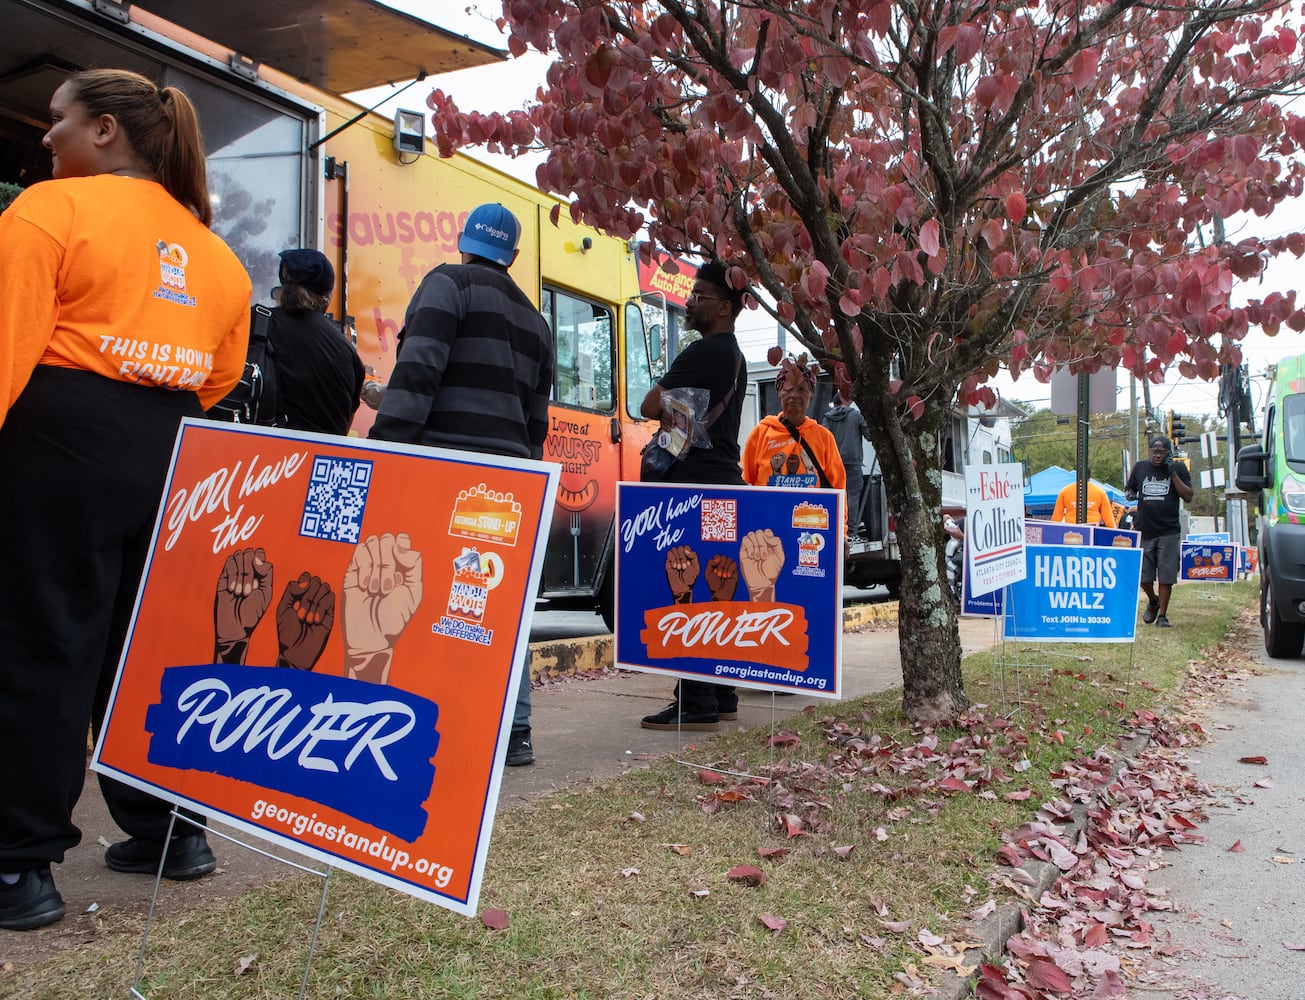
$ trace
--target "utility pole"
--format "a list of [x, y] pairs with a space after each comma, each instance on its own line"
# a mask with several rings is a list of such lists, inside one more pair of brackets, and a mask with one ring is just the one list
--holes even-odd
[[1089, 448], [1089, 406], [1090, 376], [1085, 370], [1077, 375], [1076, 474], [1077, 478], [1076, 499], [1076, 522], [1081, 524], [1086, 523], [1088, 482]]

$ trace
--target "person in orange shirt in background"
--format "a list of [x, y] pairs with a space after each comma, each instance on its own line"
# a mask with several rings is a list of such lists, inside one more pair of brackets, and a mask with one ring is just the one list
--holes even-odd
[[[1102, 525], [1112, 528], [1118, 527], [1113, 507], [1103, 488], [1090, 480], [1087, 485], [1087, 507], [1086, 516], [1082, 522], [1091, 525]], [[1080, 523], [1077, 517], [1077, 482], [1071, 482], [1062, 489], [1058, 495], [1051, 520], [1057, 522]]]
[[[194, 107], [184, 93], [127, 71], [100, 68], [71, 75], [54, 93], [44, 145], [52, 153], [52, 179], [29, 187], [0, 216], [0, 464], [8, 480], [0, 495], [0, 524], [5, 525], [5, 598], [0, 604], [0, 930], [28, 930], [60, 920], [65, 908], [49, 868], [81, 839], [71, 816], [85, 781], [87, 732], [102, 720], [140, 581], [179, 423], [223, 398], [243, 372], [248, 337], [250, 281], [237, 256], [209, 228], [212, 214], [202, 140]], [[114, 870], [147, 873], [177, 879], [198, 878], [217, 867], [201, 827], [180, 822], [169, 842], [172, 804], [107, 780], [101, 784], [113, 818], [132, 838], [109, 847], [104, 860]]]

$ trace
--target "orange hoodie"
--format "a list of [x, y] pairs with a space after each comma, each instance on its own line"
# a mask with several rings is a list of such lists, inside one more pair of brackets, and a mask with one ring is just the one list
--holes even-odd
[[0, 218], [0, 424], [38, 364], [89, 371], [118, 380], [197, 392], [205, 409], [222, 398], [242, 375], [248, 338], [250, 281], [242, 265], [225, 243], [155, 182], [105, 174], [38, 183], [22, 193]]
[[[795, 440], [776, 415], [768, 415], [752, 430], [745, 444], [742, 461], [742, 475], [747, 484], [757, 486], [775, 485], [784, 486], [819, 486], [818, 477], [804, 447]], [[846, 473], [833, 434], [809, 416], [797, 428], [799, 435], [810, 445], [832, 488], [846, 490]]]

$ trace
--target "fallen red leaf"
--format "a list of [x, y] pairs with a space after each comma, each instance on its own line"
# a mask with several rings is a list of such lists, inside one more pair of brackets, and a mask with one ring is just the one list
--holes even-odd
[[842, 859], [846, 859], [850, 857], [855, 849], [855, 845], [849, 845], [845, 846], [837, 846], [832, 849], [833, 853], [838, 857]]
[[1292, 943], [1284, 940], [1282, 943], [1283, 947], [1289, 950], [1296, 951], [1305, 951], [1305, 945]]
[[737, 865], [727, 873], [727, 878], [756, 886], [764, 885], [767, 879], [765, 873], [755, 866], [749, 865]]
[[784, 930], [787, 926], [787, 922], [783, 919], [767, 913], [759, 914], [758, 920], [771, 931], [776, 932]]
[[1262, 755], [1256, 755], [1252, 756], [1246, 756], [1238, 759], [1238, 763], [1261, 765], [1267, 765], [1267, 758]]
[[1032, 794], [1032, 789], [1022, 789], [1022, 790], [1011, 792], [1004, 795], [1003, 798], [1008, 801], [1023, 801], [1028, 799]]
[[1026, 977], [1028, 984], [1038, 989], [1067, 994], [1072, 993], [1073, 985], [1071, 979], [1065, 971], [1051, 961], [1045, 960], [1034, 960], [1027, 966]]
[[1228, 852], [1237, 853], [1241, 853], [1245, 851], [1245, 849], [1239, 839], [1234, 844], [1227, 849]]
[[776, 858], [781, 857], [789, 853], [789, 848], [785, 847], [759, 847], [758, 852], [759, 856], [763, 858]]
[[787, 747], [800, 745], [800, 739], [798, 735], [791, 732], [780, 732], [769, 738], [766, 743], [767, 746], [778, 747]]
[[481, 920], [483, 925], [487, 928], [493, 930], [503, 930], [507, 928], [509, 924], [509, 917], [505, 910], [493, 908], [485, 908], [481, 914]]
[[725, 783], [725, 778], [718, 772], [706, 769], [700, 769], [697, 773], [698, 780], [702, 783], [707, 784], [720, 784]]

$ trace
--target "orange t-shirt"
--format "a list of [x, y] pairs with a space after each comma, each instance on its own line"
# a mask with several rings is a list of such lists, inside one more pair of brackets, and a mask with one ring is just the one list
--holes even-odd
[[[1103, 488], [1093, 482], [1087, 484], [1087, 511], [1084, 523], [1092, 525], [1104, 524], [1112, 528], [1118, 527], [1112, 504]], [[1052, 521], [1076, 523], [1077, 497], [1077, 483], [1071, 481], [1058, 495], [1052, 517]]]
[[242, 374], [248, 341], [250, 279], [232, 250], [155, 182], [103, 174], [38, 183], [22, 193], [0, 218], [0, 424], [39, 364], [88, 371], [122, 381], [196, 392], [205, 409], [225, 396]]

